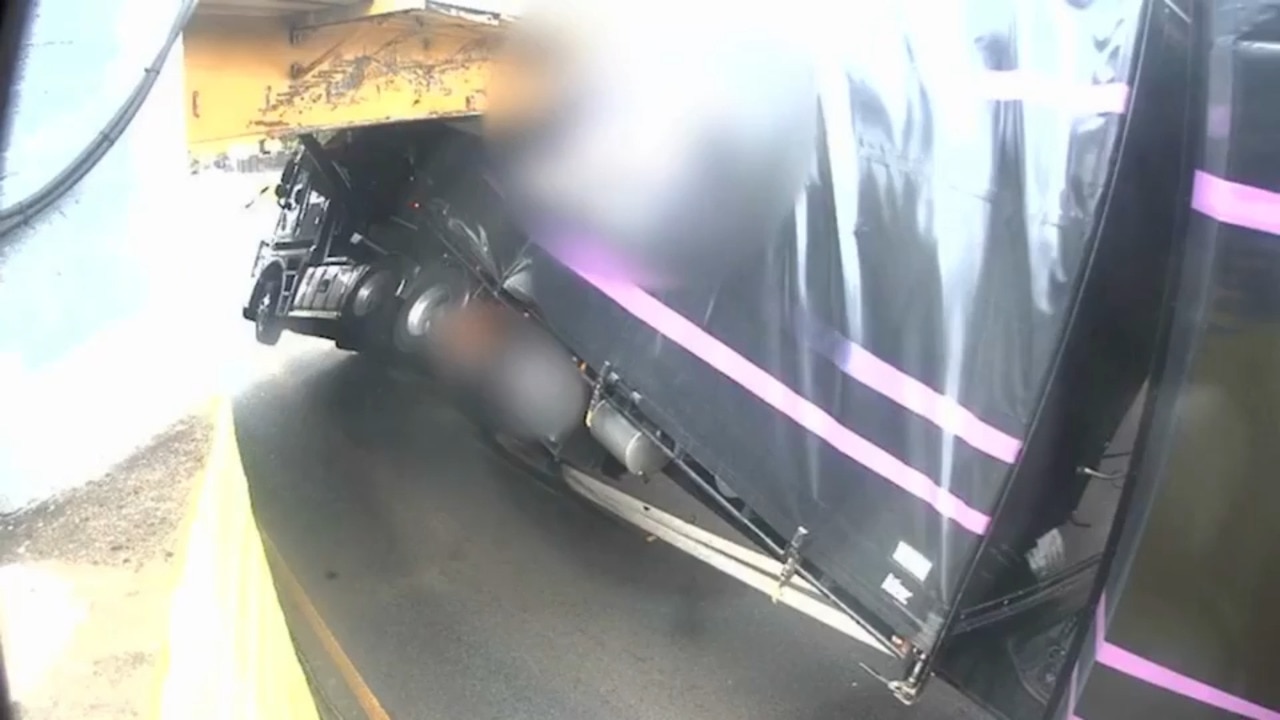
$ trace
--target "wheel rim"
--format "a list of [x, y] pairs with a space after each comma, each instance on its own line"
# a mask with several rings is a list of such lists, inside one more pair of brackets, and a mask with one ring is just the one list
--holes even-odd
[[255, 325], [260, 332], [265, 333], [269, 328], [269, 324], [274, 308], [274, 302], [275, 290], [273, 286], [269, 286], [259, 300], [257, 310], [255, 316]]
[[352, 304], [352, 312], [357, 317], [365, 317], [374, 311], [385, 299], [389, 285], [392, 279], [390, 272], [378, 272], [357, 288]]
[[433, 287], [418, 295], [410, 306], [406, 316], [405, 329], [410, 336], [417, 338], [424, 337], [429, 332], [436, 314], [449, 301], [449, 293], [445, 288]]

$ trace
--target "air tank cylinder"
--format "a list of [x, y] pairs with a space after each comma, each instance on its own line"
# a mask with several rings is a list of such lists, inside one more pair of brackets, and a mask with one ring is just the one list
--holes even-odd
[[592, 436], [633, 475], [649, 475], [659, 471], [669, 462], [669, 455], [655, 442], [613, 405], [606, 401], [596, 403], [587, 416], [587, 425]]

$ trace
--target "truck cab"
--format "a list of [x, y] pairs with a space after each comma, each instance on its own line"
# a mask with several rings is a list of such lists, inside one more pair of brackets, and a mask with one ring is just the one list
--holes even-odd
[[243, 308], [244, 317], [255, 322], [255, 335], [261, 343], [276, 344], [285, 328], [296, 322], [307, 321], [316, 330], [329, 330], [340, 315], [337, 304], [356, 277], [356, 265], [333, 253], [332, 241], [341, 221], [333, 200], [334, 188], [328, 186], [316, 166], [316, 159], [300, 148], [288, 162], [274, 190], [280, 213], [270, 236], [259, 243], [252, 270], [253, 286]]
[[[387, 182], [403, 182], [410, 174], [407, 158], [386, 157], [375, 144], [352, 139], [353, 132], [335, 134], [323, 143], [310, 136], [288, 161], [274, 190], [280, 214], [270, 237], [261, 241], [253, 264], [251, 289], [243, 309], [243, 317], [254, 322], [257, 340], [273, 345], [285, 329], [335, 340], [341, 347], [355, 349], [368, 339], [371, 320], [389, 307], [402, 281], [409, 254], [402, 252], [409, 243], [392, 241], [392, 250], [376, 245], [368, 237], [370, 226], [385, 226], [392, 214], [386, 198], [397, 198], [400, 193], [383, 191]], [[370, 164], [381, 166], [377, 172], [369, 172]], [[367, 154], [362, 163], [356, 154]]]
[[285, 329], [334, 340], [341, 348], [365, 351], [395, 349], [411, 355], [427, 321], [422, 308], [439, 295], [425, 292], [433, 283], [427, 278], [448, 274], [452, 285], [465, 297], [484, 289], [519, 306], [532, 304], [531, 259], [527, 237], [506, 217], [501, 198], [484, 172], [483, 149], [474, 123], [426, 121], [340, 132], [324, 142], [309, 137], [283, 169], [274, 193], [281, 213], [270, 237], [260, 242], [252, 271], [253, 285], [242, 311], [245, 319], [253, 321], [258, 341], [273, 345]]

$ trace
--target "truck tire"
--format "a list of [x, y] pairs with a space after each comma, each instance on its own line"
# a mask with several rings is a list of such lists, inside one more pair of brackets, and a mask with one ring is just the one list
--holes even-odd
[[275, 310], [278, 304], [281, 291], [281, 281], [277, 278], [271, 278], [264, 281], [258, 294], [254, 310], [255, 337], [258, 342], [270, 346], [277, 344], [284, 330], [282, 318], [276, 314]]
[[348, 294], [342, 309], [339, 348], [379, 354], [392, 346], [392, 330], [396, 317], [398, 298], [397, 293], [406, 273], [406, 269], [396, 262], [379, 262], [370, 267]]
[[473, 289], [465, 270], [442, 263], [438, 263], [423, 268], [412, 281], [397, 314], [392, 333], [395, 348], [415, 360], [432, 361], [434, 353], [431, 335], [433, 325], [442, 312], [450, 308], [458, 308], [468, 303]]

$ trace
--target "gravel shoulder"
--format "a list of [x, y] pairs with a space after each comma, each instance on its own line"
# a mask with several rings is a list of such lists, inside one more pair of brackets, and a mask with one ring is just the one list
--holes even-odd
[[113, 720], [151, 716], [158, 697], [157, 665], [167, 634], [168, 604], [177, 569], [175, 560], [193, 486], [204, 464], [210, 442], [211, 424], [205, 415], [180, 420], [99, 479], [46, 502], [0, 519], [0, 633], [12, 696], [22, 719], [56, 720], [91, 717]]

